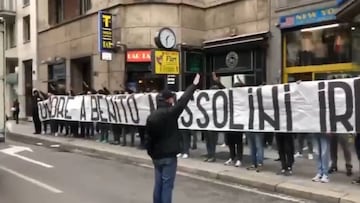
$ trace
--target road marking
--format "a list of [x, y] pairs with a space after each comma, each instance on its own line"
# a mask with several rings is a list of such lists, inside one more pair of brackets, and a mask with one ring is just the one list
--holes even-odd
[[[261, 195], [275, 198], [287, 201], [298, 203], [301, 203], [310, 202], [305, 200], [296, 198], [281, 194], [277, 194], [273, 193], [265, 192], [258, 190], [258, 189], [240, 185], [238, 184], [232, 184], [226, 183], [222, 181], [214, 179], [210, 179], [203, 177], [183, 172], [181, 172], [177, 171], [177, 174], [194, 179], [199, 180], [210, 183], [212, 183], [229, 187], [247, 192], [249, 192]], [[140, 163], [134, 163], [138, 166], [146, 168], [150, 168], [152, 169], [155, 168], [151, 165]]]
[[25, 157], [21, 155], [16, 154], [23, 151], [27, 151], [32, 152], [34, 151], [28, 147], [18, 146], [16, 146], [10, 145], [10, 147], [2, 150], [0, 150], [1, 152], [10, 156], [12, 156], [23, 160], [46, 168], [53, 168], [53, 166], [45, 163], [41, 162]]
[[17, 172], [7, 168], [3, 166], [0, 166], [0, 169], [9, 173], [15, 176], [24, 180], [40, 187], [54, 193], [59, 194], [64, 192], [56, 188], [41, 182], [32, 178], [26, 176]]

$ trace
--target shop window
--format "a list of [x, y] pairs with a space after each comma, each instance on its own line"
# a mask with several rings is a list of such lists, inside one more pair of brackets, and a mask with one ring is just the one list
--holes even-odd
[[30, 36], [31, 38], [30, 31], [30, 17], [29, 15], [23, 18], [23, 38], [24, 42], [26, 42], [30, 41]]
[[340, 24], [332, 24], [323, 26], [313, 27], [285, 33], [286, 43], [285, 45], [286, 49], [286, 67], [306, 66], [330, 64], [343, 63], [351, 62], [351, 28]]
[[58, 64], [50, 65], [48, 71], [48, 76], [49, 82], [55, 82], [60, 85], [66, 85], [66, 67], [65, 63], [60, 63], [62, 64]]

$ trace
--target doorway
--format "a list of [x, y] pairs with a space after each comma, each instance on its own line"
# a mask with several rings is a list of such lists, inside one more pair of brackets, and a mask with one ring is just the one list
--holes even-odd
[[91, 78], [92, 68], [91, 58], [89, 55], [88, 57], [84, 57], [71, 60], [71, 86], [73, 91], [77, 94], [86, 90], [83, 84], [85, 82], [88, 86], [93, 88], [92, 85], [92, 76]]
[[27, 117], [31, 117], [32, 115], [32, 91], [33, 87], [32, 70], [32, 60], [26, 60], [28, 61], [23, 61], [24, 70], [25, 78], [25, 83], [24, 81], [25, 89], [25, 101], [26, 115]]

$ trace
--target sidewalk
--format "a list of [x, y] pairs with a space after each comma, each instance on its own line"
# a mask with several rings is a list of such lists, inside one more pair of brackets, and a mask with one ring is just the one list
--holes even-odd
[[[278, 156], [276, 151], [271, 149], [266, 149], [264, 167], [263, 171], [259, 173], [252, 171], [247, 171], [245, 167], [249, 165], [249, 149], [245, 145], [243, 166], [239, 168], [231, 166], [224, 166], [223, 162], [228, 159], [228, 147], [217, 146], [217, 163], [206, 163], [202, 162], [202, 155], [206, 153], [205, 146], [202, 142], [198, 142], [198, 149], [190, 152], [190, 159], [179, 159], [178, 167], [179, 171], [221, 181], [253, 187], [263, 190], [281, 193], [307, 199], [315, 200], [328, 203], [333, 202], [349, 203], [360, 202], [360, 187], [350, 183], [358, 174], [358, 163], [356, 155], [353, 152], [354, 177], [347, 177], [345, 174], [345, 165], [341, 148], [339, 147], [338, 165], [340, 172], [330, 176], [331, 182], [326, 184], [318, 183], [312, 183], [311, 178], [316, 174], [316, 161], [303, 158], [297, 159], [294, 168], [294, 175], [290, 177], [280, 176], [276, 175], [280, 167], [280, 162], [273, 161]], [[10, 121], [7, 125], [9, 133], [7, 138], [13, 140], [33, 144], [40, 142], [45, 146], [52, 144], [60, 144], [61, 149], [71, 151], [81, 151], [85, 153], [89, 153], [104, 157], [125, 160], [129, 162], [143, 164], [151, 164], [151, 160], [147, 155], [145, 151], [132, 147], [124, 147], [107, 144], [98, 143], [92, 140], [70, 138], [41, 135], [33, 135], [33, 125], [29, 122], [24, 122], [18, 125]]]

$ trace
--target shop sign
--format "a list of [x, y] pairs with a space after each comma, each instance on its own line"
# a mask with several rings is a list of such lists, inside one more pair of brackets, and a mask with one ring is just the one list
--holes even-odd
[[281, 16], [280, 19], [280, 28], [287, 28], [305, 25], [317, 23], [326, 21], [335, 20], [336, 18], [337, 7], [328, 7], [330, 8], [319, 9], [297, 14], [286, 16]]
[[337, 5], [339, 6], [343, 4], [349, 0], [336, 0]]
[[98, 34], [99, 48], [99, 52], [108, 51], [108, 52], [112, 50], [113, 46], [113, 42], [112, 24], [112, 14], [110, 13], [105, 13], [101, 11], [99, 11], [98, 14], [99, 19], [98, 20], [98, 28], [99, 26]]
[[133, 50], [131, 51], [127, 51], [127, 62], [151, 62], [151, 50]]
[[180, 67], [179, 52], [175, 51], [155, 51], [154, 58], [154, 63], [155, 73], [158, 74], [166, 74], [173, 75], [180, 74]]

